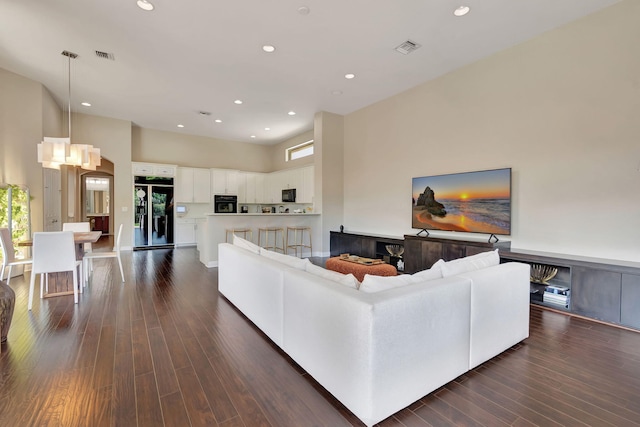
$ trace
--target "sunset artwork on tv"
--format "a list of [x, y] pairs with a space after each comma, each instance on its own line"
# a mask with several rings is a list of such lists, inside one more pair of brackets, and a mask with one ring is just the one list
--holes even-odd
[[509, 235], [511, 230], [511, 168], [412, 178], [412, 228], [430, 230], [456, 231], [482, 233], [501, 235]]

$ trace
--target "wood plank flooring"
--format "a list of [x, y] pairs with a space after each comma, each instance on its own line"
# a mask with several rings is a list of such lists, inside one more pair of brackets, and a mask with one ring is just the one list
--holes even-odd
[[[18, 300], [10, 333], [0, 355], [0, 426], [218, 426], [222, 427], [287, 426], [362, 426], [359, 421], [272, 343], [217, 292], [217, 269], [207, 269], [198, 262], [195, 249], [141, 251], [124, 254], [126, 283], [121, 283], [116, 260], [96, 260], [92, 281], [75, 306], [72, 295], [35, 301], [32, 313], [27, 311], [28, 275], [11, 279]], [[380, 426], [640, 426], [640, 334], [532, 307], [531, 314], [531, 336], [527, 340], [418, 401], [383, 422]]]

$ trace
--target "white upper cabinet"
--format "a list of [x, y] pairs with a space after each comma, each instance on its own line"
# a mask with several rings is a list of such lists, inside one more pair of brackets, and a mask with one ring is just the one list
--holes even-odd
[[132, 162], [132, 171], [134, 176], [146, 176], [169, 177], [176, 177], [176, 172], [177, 166], [173, 165], [160, 164], [146, 163]]
[[238, 172], [238, 203], [265, 203], [264, 188], [265, 174], [261, 173], [247, 172]]
[[313, 181], [314, 177], [313, 166], [279, 171], [266, 174], [265, 183], [265, 198], [264, 203], [282, 203], [282, 190], [287, 189], [296, 189], [296, 203], [312, 203], [313, 199], [314, 185]]
[[185, 203], [209, 203], [211, 199], [211, 185], [210, 170], [201, 168], [188, 168], [178, 167], [175, 186], [175, 196], [176, 202]]
[[212, 191], [213, 195], [238, 195], [238, 189], [239, 171], [226, 169], [211, 169], [211, 177]]

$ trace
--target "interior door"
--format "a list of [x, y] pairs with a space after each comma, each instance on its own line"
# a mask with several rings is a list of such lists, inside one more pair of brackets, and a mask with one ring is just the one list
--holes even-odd
[[44, 194], [43, 193], [44, 211], [44, 223], [43, 227], [44, 231], [61, 231], [62, 227], [61, 218], [61, 175], [59, 170], [47, 168], [43, 168]]

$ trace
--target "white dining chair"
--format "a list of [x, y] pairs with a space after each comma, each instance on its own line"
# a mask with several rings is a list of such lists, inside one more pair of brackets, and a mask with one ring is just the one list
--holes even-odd
[[115, 247], [115, 251], [104, 252], [100, 251], [96, 251], [85, 254], [83, 259], [84, 263], [85, 279], [85, 283], [89, 282], [88, 281], [89, 275], [89, 271], [87, 263], [95, 259], [116, 258], [118, 262], [122, 280], [123, 283], [125, 280], [122, 263], [121, 256], [121, 235], [123, 228], [123, 224], [120, 223], [116, 239]]
[[3, 280], [6, 267], [8, 267], [7, 285], [9, 285], [11, 278], [13, 266], [32, 264], [32, 259], [19, 259], [15, 257], [15, 250], [13, 245], [11, 233], [8, 228], [0, 228], [0, 244], [2, 248], [2, 268], [0, 271], [0, 280]]
[[43, 298], [44, 280], [44, 275], [48, 273], [53, 273], [71, 271], [73, 274], [73, 283], [74, 303], [78, 304], [78, 292], [83, 290], [78, 285], [83, 276], [82, 273], [82, 261], [76, 259], [76, 253], [74, 241], [74, 236], [72, 231], [61, 231], [59, 232], [36, 232], [33, 236], [33, 263], [30, 281], [28, 306], [28, 310], [32, 310], [34, 287], [36, 275], [40, 273], [40, 297]]
[[[91, 231], [90, 222], [66, 222], [68, 223], [63, 223], [62, 230], [63, 231], [83, 232], [87, 232]], [[92, 252], [92, 243], [84, 243], [84, 252]]]

